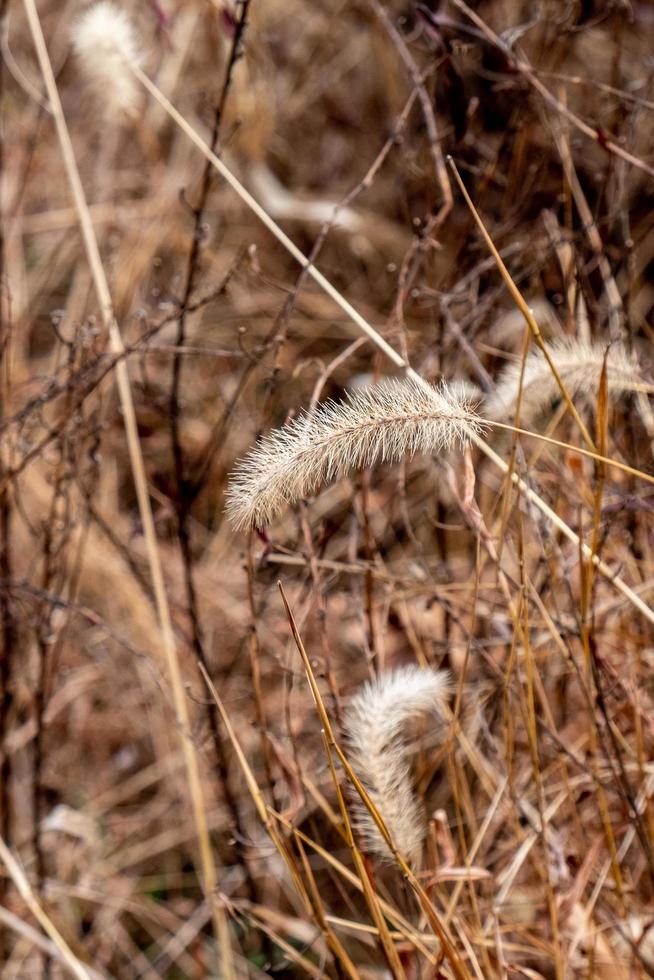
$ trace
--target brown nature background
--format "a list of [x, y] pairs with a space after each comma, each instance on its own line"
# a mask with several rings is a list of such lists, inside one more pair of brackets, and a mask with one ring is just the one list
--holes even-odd
[[[40, 0], [38, 8], [124, 342], [217, 873], [217, 895], [204, 896], [197, 838], [169, 675], [161, 645], [146, 552], [108, 346], [22, 2], [3, 0], [2, 9], [2, 481], [0, 485], [0, 830], [52, 924], [94, 976], [129, 978], [224, 977], [212, 926], [212, 899], [228, 916], [235, 976], [320, 977], [632, 978], [654, 976], [653, 627], [478, 451], [444, 460], [419, 458], [341, 479], [260, 533], [235, 534], [222, 514], [230, 469], [256, 439], [317, 399], [342, 396], [350, 384], [398, 373], [272, 238], [147, 95], [136, 120], [118, 118], [90, 96], [70, 51], [70, 29], [82, 3]], [[652, 147], [654, 6], [647, 2], [414, 2], [256, 0], [232, 7], [215, 0], [125, 0], [139, 30], [149, 75], [225, 160], [332, 282], [424, 377], [466, 381], [491, 391], [503, 364], [523, 356], [526, 330], [443, 157], [450, 154], [544, 336], [622, 341], [651, 375], [654, 244]], [[364, 860], [374, 896], [385, 901], [394, 959], [385, 948], [347, 843], [316, 709], [276, 583], [281, 579], [337, 736], [346, 700], [367, 677], [408, 662], [449, 668], [464, 695], [444, 731], [420, 730], [413, 777], [431, 818], [424, 866], [418, 876], [457, 956], [443, 955], [433, 927], [399, 867]], [[651, 483], [563, 449], [488, 429], [486, 439], [648, 604], [654, 575]], [[49, 945], [4, 864], [0, 876], [0, 975], [9, 978], [68, 976], [59, 947]], [[605, 427], [599, 394], [577, 405], [607, 455], [650, 473], [654, 429], [647, 399], [611, 399]], [[583, 447], [575, 421], [557, 405], [532, 428]], [[259, 789], [253, 795], [235, 746], [196, 665], [204, 662]], [[329, 203], [347, 199], [341, 226], [321, 228]], [[336, 759], [336, 777], [348, 800], [347, 777]], [[272, 842], [254, 802], [266, 804]]]

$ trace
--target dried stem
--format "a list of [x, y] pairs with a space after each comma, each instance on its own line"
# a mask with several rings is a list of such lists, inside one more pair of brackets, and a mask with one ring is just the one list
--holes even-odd
[[[217, 940], [220, 946], [225, 978], [231, 978], [233, 974], [231, 943], [225, 910], [215, 899], [216, 876], [206, 820], [198, 760], [190, 731], [190, 721], [165, 586], [137, 427], [127, 368], [124, 359], [116, 363], [116, 378], [123, 413], [131, 464], [147, 548], [147, 552], [161, 632], [161, 639], [168, 666], [173, 697], [185, 760], [201, 857], [204, 891], [212, 903]], [[75, 202], [80, 226], [104, 325], [108, 332], [111, 351], [120, 355], [125, 351], [121, 335], [114, 315], [110, 292], [63, 111], [34, 0], [24, 0], [24, 6], [50, 103], [68, 179]]]

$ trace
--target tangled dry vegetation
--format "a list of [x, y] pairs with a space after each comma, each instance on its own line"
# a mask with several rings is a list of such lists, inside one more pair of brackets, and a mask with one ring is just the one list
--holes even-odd
[[[5, 978], [346, 977], [627, 980], [654, 975], [654, 615], [651, 318], [654, 307], [653, 6], [645, 0], [489, 0], [301, 2], [294, 0], [122, 0], [122, 21], [105, 3], [81, 29], [79, 0], [2, 0], [2, 261], [0, 556], [0, 974]], [[326, 279], [289, 251], [269, 221], [275, 220]], [[255, 196], [265, 213], [256, 215], [230, 173]]]

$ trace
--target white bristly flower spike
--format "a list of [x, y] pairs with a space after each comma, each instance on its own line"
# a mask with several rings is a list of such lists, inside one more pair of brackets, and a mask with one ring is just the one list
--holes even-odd
[[325, 402], [310, 413], [305, 413], [261, 440], [236, 466], [227, 492], [227, 511], [235, 528], [263, 527], [294, 502], [315, 492], [320, 486], [349, 471], [370, 466], [377, 462], [394, 462], [415, 454], [431, 454], [449, 450], [455, 445], [464, 447], [481, 428], [478, 417], [462, 393], [444, 384], [427, 390], [411, 380], [389, 380], [351, 393], [344, 402]]
[[[584, 396], [596, 397], [605, 356], [606, 355], [608, 394], [617, 397], [635, 392], [652, 392], [652, 386], [644, 378], [637, 357], [620, 344], [614, 342], [606, 351], [606, 344], [585, 342], [569, 337], [545, 344], [546, 348], [570, 396]], [[527, 356], [524, 369], [520, 415], [521, 423], [526, 426], [531, 424], [561, 396], [559, 387], [541, 350], [535, 348]], [[506, 366], [499, 378], [496, 389], [486, 398], [485, 411], [489, 419], [507, 420], [513, 413], [518, 396], [521, 368], [519, 361]]]
[[[352, 700], [345, 714], [344, 724], [350, 764], [382, 818], [396, 848], [414, 868], [420, 864], [426, 829], [424, 809], [414, 792], [411, 775], [409, 752], [406, 741], [407, 725], [418, 718], [426, 718], [426, 735], [434, 725], [443, 725], [442, 708], [451, 690], [448, 672], [409, 666], [383, 674], [375, 680], [367, 683]], [[354, 822], [369, 853], [386, 860], [391, 859], [392, 855], [371, 813], [357, 794], [352, 806]]]
[[72, 30], [73, 49], [81, 70], [98, 103], [108, 115], [115, 113], [133, 116], [137, 113], [141, 98], [141, 86], [128, 67], [130, 63], [141, 66], [142, 55], [132, 23], [126, 13], [110, 0], [102, 0], [88, 8], [76, 21]]

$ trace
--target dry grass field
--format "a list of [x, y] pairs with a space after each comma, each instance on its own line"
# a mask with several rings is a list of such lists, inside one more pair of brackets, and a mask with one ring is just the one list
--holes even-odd
[[654, 976], [654, 320], [654, 5], [646, 0], [315, 0], [120, 0], [91, 9], [79, 0], [0, 0], [0, 288], [0, 977], [5, 978], [343, 978], [369, 980], [626, 980]]

